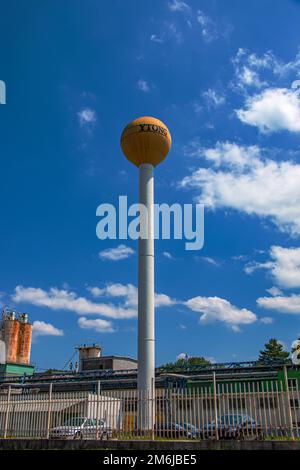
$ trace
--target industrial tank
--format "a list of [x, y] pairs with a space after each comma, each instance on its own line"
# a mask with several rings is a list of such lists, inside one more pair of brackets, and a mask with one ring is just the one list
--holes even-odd
[[0, 339], [0, 365], [6, 363], [6, 348], [5, 343], [4, 341]]
[[18, 347], [18, 341], [19, 337], [20, 325], [19, 321], [17, 320], [14, 312], [10, 312], [3, 316], [2, 325], [2, 339], [5, 343], [6, 347], [6, 363], [17, 363]]
[[19, 333], [18, 345], [17, 356], [17, 364], [24, 364], [28, 365], [30, 362], [31, 340], [32, 340], [32, 325], [28, 322], [28, 318], [26, 314], [24, 314], [19, 317], [20, 326]]
[[[2, 316], [2, 320], [0, 323], [0, 340], [5, 344], [5, 362], [8, 363], [28, 365], [30, 364], [30, 355], [32, 335], [32, 326], [28, 321], [28, 314], [18, 313], [14, 311], [4, 309]], [[3, 347], [1, 347], [1, 358], [3, 355]]]

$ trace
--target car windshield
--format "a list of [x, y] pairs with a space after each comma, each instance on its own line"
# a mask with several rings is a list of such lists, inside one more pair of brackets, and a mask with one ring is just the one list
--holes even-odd
[[81, 417], [78, 417], [67, 420], [64, 424], [64, 426], [77, 427], [82, 426], [86, 419], [86, 418]]

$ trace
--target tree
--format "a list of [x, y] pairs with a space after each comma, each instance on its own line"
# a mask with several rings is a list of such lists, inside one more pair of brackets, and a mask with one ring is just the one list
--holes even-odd
[[265, 345], [265, 349], [261, 351], [260, 352], [258, 360], [260, 363], [268, 365], [268, 364], [272, 364], [278, 362], [286, 362], [289, 358], [289, 352], [285, 351], [283, 346], [277, 339], [273, 338], [271, 338]]
[[44, 375], [49, 375], [62, 374], [67, 372], [62, 370], [56, 369], [48, 369], [43, 372]]
[[186, 359], [182, 358], [181, 358], [176, 361], [172, 363], [168, 363], [161, 366], [160, 367], [169, 371], [173, 371], [176, 370], [190, 367], [195, 366], [207, 366], [211, 365], [211, 362], [207, 359], [203, 357], [199, 356], [200, 357], [188, 357], [187, 355]]

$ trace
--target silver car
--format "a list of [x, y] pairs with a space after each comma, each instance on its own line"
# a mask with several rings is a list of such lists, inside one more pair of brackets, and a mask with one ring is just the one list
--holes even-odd
[[102, 419], [98, 420], [93, 418], [79, 417], [75, 417], [68, 420], [61, 426], [55, 427], [50, 430], [50, 439], [94, 439], [107, 440], [112, 437], [112, 432], [111, 428], [107, 427], [105, 421]]

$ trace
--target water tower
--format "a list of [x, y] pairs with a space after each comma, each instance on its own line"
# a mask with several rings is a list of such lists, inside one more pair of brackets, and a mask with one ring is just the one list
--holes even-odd
[[129, 123], [123, 131], [121, 138], [121, 147], [128, 160], [139, 168], [139, 203], [144, 205], [147, 209], [148, 213], [147, 227], [142, 231], [148, 235], [144, 238], [139, 238], [138, 245], [138, 388], [140, 395], [144, 398], [138, 411], [138, 425], [140, 429], [145, 431], [153, 429], [155, 413], [155, 342], [154, 319], [154, 226], [153, 209], [154, 199], [153, 195], [154, 183], [153, 171], [155, 166], [165, 159], [171, 147], [171, 138], [169, 130], [164, 123], [154, 117], [140, 117]]

